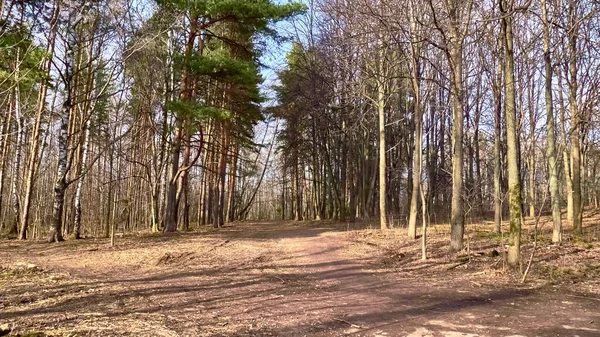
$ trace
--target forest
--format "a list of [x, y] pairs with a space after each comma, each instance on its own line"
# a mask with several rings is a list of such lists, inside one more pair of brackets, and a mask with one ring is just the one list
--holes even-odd
[[594, 336], [600, 335], [600, 70], [600, 1], [589, 0], [0, 0], [0, 335], [31, 336]]

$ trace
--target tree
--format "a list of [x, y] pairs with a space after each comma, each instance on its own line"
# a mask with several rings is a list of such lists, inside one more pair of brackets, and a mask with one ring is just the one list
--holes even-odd
[[432, 15], [434, 24], [441, 36], [443, 45], [440, 45], [446, 56], [450, 69], [450, 74], [452, 101], [452, 191], [451, 240], [450, 245], [452, 250], [459, 251], [463, 249], [464, 223], [464, 196], [463, 183], [464, 161], [463, 155], [464, 115], [463, 64], [463, 52], [464, 42], [470, 26], [473, 1], [464, 2], [453, 0], [444, 1], [441, 18], [432, 0], [427, 0]]
[[[190, 138], [194, 128], [203, 136], [201, 121], [212, 118], [230, 118], [236, 113], [232, 110], [231, 91], [238, 89], [246, 92], [245, 108], [260, 101], [255, 89], [260, 81], [255, 61], [251, 59], [256, 53], [251, 42], [252, 37], [258, 34], [270, 32], [268, 24], [288, 17], [303, 9], [299, 3], [277, 5], [267, 0], [241, 1], [227, 1], [178, 3], [160, 2], [163, 7], [173, 6], [184, 14], [189, 24], [188, 34], [185, 38], [179, 94], [179, 99], [170, 104], [170, 108], [175, 114], [175, 132], [169, 169], [169, 173], [165, 222], [165, 232], [172, 232], [177, 230], [180, 197], [187, 191], [189, 170], [200, 156], [201, 144], [194, 159], [190, 161]], [[225, 177], [229, 145], [228, 122], [222, 121], [219, 130], [221, 137], [221, 149], [217, 167], [218, 175], [212, 188], [216, 195], [211, 196], [213, 207], [213, 220], [215, 227], [223, 226], [224, 219]], [[209, 80], [204, 97], [199, 97], [196, 87], [198, 80]], [[180, 165], [182, 142], [184, 143], [184, 164]], [[250, 54], [246, 57], [236, 54], [236, 48]]]
[[[423, 132], [423, 114], [421, 108], [421, 96], [420, 91], [421, 73], [420, 50], [419, 37], [416, 31], [417, 29], [416, 7], [414, 1], [410, 1], [410, 32], [411, 40], [410, 44], [411, 58], [411, 81], [414, 94], [413, 110], [415, 125], [413, 164], [413, 169], [412, 188], [408, 229], [408, 236], [413, 239], [416, 239], [416, 224], [418, 212], [418, 202], [421, 191], [421, 186], [422, 154]], [[427, 207], [424, 203], [421, 207]], [[425, 219], [421, 220], [425, 223]]]
[[550, 49], [551, 42], [550, 27], [548, 20], [548, 10], [546, 0], [540, 0], [542, 15], [542, 23], [544, 46], [543, 45], [545, 74], [545, 98], [546, 118], [547, 140], [547, 155], [549, 179], [549, 186], [551, 198], [551, 205], [553, 225], [553, 229], [552, 242], [559, 243], [562, 241], [562, 231], [559, 182], [558, 177], [558, 162], [556, 146], [554, 107], [552, 88], [552, 80], [553, 76], [552, 61]]
[[522, 219], [521, 206], [522, 208], [521, 187], [518, 162], [517, 122], [516, 111], [516, 91], [514, 71], [513, 28], [513, 15], [516, 9], [512, 0], [500, 0], [499, 5], [501, 17], [501, 38], [503, 42], [505, 63], [504, 64], [504, 82], [505, 112], [507, 136], [508, 187], [508, 198], [510, 214], [509, 246], [508, 251], [508, 264], [515, 266], [520, 262], [520, 242]]

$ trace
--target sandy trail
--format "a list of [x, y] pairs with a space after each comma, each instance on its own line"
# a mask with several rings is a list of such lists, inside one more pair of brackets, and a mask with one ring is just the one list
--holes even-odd
[[569, 292], [562, 288], [532, 288], [478, 287], [445, 278], [432, 282], [383, 270], [375, 271], [362, 260], [350, 257], [343, 231], [281, 222], [237, 225], [209, 234], [186, 233], [177, 235], [121, 239], [116, 249], [108, 248], [105, 240], [70, 242], [59, 245], [0, 242], [0, 258], [6, 266], [19, 261], [37, 264], [43, 270], [0, 279], [0, 323], [10, 323], [17, 334], [26, 331], [43, 331], [50, 335], [109, 336], [442, 336], [600, 336], [600, 299]]

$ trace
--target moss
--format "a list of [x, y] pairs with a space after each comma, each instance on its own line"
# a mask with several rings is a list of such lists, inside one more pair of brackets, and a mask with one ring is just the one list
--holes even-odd
[[10, 267], [4, 269], [0, 268], [0, 280], [5, 280], [22, 277], [29, 277], [45, 273], [42, 269], [35, 265], [31, 264], [25, 265], [20, 265], [14, 268]]
[[552, 281], [557, 282], [577, 282], [583, 279], [590, 278], [595, 278], [600, 277], [600, 263], [590, 263], [576, 268], [568, 267], [559, 267], [551, 265], [542, 265], [537, 268], [541, 274], [548, 278]]
[[49, 336], [42, 332], [27, 332], [25, 333], [17, 336], [22, 337], [44, 337]]
[[574, 236], [573, 239], [574, 244], [581, 247], [585, 249], [593, 249], [594, 247], [593, 243], [586, 240], [583, 237], [579, 236]]
[[580, 272], [572, 268], [564, 267], [559, 267], [551, 265], [541, 265], [539, 268], [540, 273], [552, 281], [559, 282], [571, 281], [575, 281], [585, 276]]
[[504, 237], [505, 239], [505, 235], [501, 233], [499, 233], [488, 231], [481, 231], [476, 234], [478, 238], [494, 240], [501, 244], [502, 241]]
[[5, 270], [1, 272], [0, 273], [0, 280], [4, 280], [9, 279], [15, 277], [15, 271], [13, 270]]

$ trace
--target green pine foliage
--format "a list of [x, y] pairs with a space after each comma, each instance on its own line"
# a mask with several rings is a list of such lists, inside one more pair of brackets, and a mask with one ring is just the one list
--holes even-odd
[[[26, 25], [10, 25], [6, 22], [0, 35], [0, 85], [4, 88], [10, 88], [17, 84], [16, 80], [22, 92], [28, 91], [41, 82], [47, 80], [45, 73], [39, 66], [46, 55], [45, 51], [33, 42], [30, 30]], [[15, 72], [18, 65], [19, 71], [18, 75]]]
[[250, 144], [253, 134], [253, 126], [265, 117], [259, 105], [265, 101], [258, 88], [262, 81], [258, 59], [262, 52], [254, 41], [267, 36], [271, 38], [278, 36], [270, 27], [273, 23], [302, 12], [306, 8], [303, 4], [296, 2], [280, 5], [268, 0], [179, 0], [172, 1], [158, 0], [162, 12], [179, 13], [191, 20], [198, 20], [198, 37], [202, 46], [197, 48], [189, 55], [184, 55], [181, 47], [177, 50], [175, 69], [179, 74], [187, 68], [196, 86], [195, 97], [175, 100], [167, 104], [167, 109], [179, 117], [190, 121], [193, 125], [200, 121], [211, 119], [221, 120], [226, 119], [232, 120], [233, 133], [239, 138], [242, 143]]

